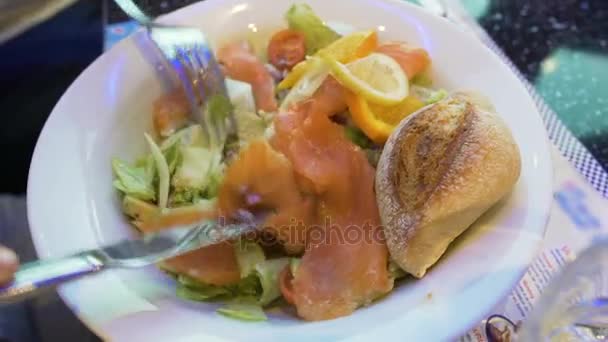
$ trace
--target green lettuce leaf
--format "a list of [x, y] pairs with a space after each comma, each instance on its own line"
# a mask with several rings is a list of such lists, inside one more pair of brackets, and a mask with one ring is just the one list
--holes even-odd
[[218, 297], [226, 295], [230, 293], [225, 289], [221, 287], [196, 288], [184, 286], [177, 286], [176, 295], [179, 297], [186, 300], [197, 301], [208, 301]]
[[227, 129], [228, 118], [234, 109], [232, 104], [227, 96], [217, 94], [210, 97], [206, 100], [205, 109], [206, 117], [210, 126], [215, 128], [212, 134], [219, 134], [219, 141], [215, 141], [218, 139], [212, 139], [213, 146], [208, 147], [215, 149], [217, 148], [222, 149], [225, 143], [226, 139], [230, 132]]
[[208, 184], [205, 190], [205, 196], [208, 198], [214, 198], [218, 196], [219, 188], [222, 182], [224, 174], [223, 169], [223, 163], [216, 170], [210, 174]]
[[241, 278], [245, 278], [254, 272], [255, 272], [257, 263], [263, 263], [266, 259], [263, 251], [261, 247], [256, 243], [252, 241], [242, 239], [233, 244], [235, 250], [235, 254], [240, 271]]
[[124, 214], [132, 218], [136, 221], [147, 221], [156, 219], [160, 214], [157, 206], [149, 202], [141, 200], [129, 195], [125, 195], [123, 199], [122, 204], [122, 209]]
[[264, 321], [268, 319], [264, 312], [261, 306], [253, 304], [234, 303], [230, 303], [218, 309], [217, 312], [222, 315], [232, 318], [244, 321]]
[[198, 125], [191, 125], [168, 137], [160, 146], [169, 168], [173, 189], [168, 202], [172, 206], [180, 206], [192, 204], [204, 199], [210, 199], [217, 196], [217, 190], [222, 179], [223, 174], [222, 153], [221, 149], [207, 147], [204, 141], [202, 127]]
[[369, 148], [364, 150], [365, 153], [367, 158], [370, 165], [376, 168], [378, 164], [382, 153], [382, 149], [380, 148]]
[[429, 88], [431, 87], [433, 83], [432, 78], [428, 70], [428, 69], [424, 71], [415, 76], [410, 82], [410, 84]]
[[258, 299], [262, 293], [262, 288], [257, 275], [252, 274], [242, 279], [238, 283], [224, 286], [218, 286], [204, 283], [182, 274], [177, 275], [178, 289], [177, 295], [182, 298], [198, 301], [223, 300], [228, 300], [232, 301], [241, 298], [251, 298], [256, 304]]
[[131, 166], [119, 159], [114, 159], [112, 162], [112, 167], [116, 178], [113, 183], [114, 187], [126, 195], [145, 201], [152, 201], [156, 199], [156, 194], [153, 183], [154, 173], [154, 169], [147, 166]]
[[222, 162], [223, 154], [221, 150], [201, 147], [182, 146], [179, 155], [179, 161], [172, 179], [173, 191], [171, 197], [171, 205], [175, 205], [180, 206], [195, 203], [203, 199], [211, 199], [217, 197], [218, 189], [223, 179], [224, 171], [224, 165]]
[[232, 285], [230, 288], [232, 292], [234, 298], [244, 297], [253, 298], [258, 298], [262, 293], [262, 288], [260, 282], [256, 274], [250, 274], [235, 285]]
[[447, 97], [448, 93], [444, 89], [440, 89], [436, 91], [425, 101], [425, 104], [432, 104], [440, 101]]
[[268, 125], [262, 118], [253, 112], [248, 112], [239, 110], [234, 113], [237, 124], [237, 134], [239, 142], [239, 146], [241, 147], [256, 139], [262, 138]]
[[226, 96], [217, 94], [210, 97], [206, 100], [207, 111], [211, 115], [211, 119], [213, 123], [220, 122], [227, 119], [230, 114], [234, 109], [232, 103]]
[[[281, 296], [279, 285], [279, 274], [290, 262], [290, 258], [282, 258], [266, 260], [263, 250], [258, 244], [252, 241], [245, 240], [241, 240], [234, 244], [235, 252], [241, 275], [241, 278], [253, 277], [261, 286], [262, 291], [258, 295], [257, 303], [263, 306], [268, 304]], [[244, 295], [244, 291], [240, 291], [240, 295]]]
[[262, 287], [262, 293], [259, 298], [258, 303], [263, 306], [268, 304], [281, 296], [281, 293], [279, 285], [279, 277], [280, 273], [290, 262], [290, 258], [280, 258], [278, 259], [272, 259], [256, 264], [255, 269]]
[[289, 28], [303, 33], [306, 39], [307, 54], [312, 55], [320, 49], [330, 44], [339, 38], [340, 35], [324, 24], [322, 20], [317, 16], [309, 5], [305, 4], [295, 4], [286, 12], [286, 18]]
[[358, 128], [354, 126], [345, 126], [344, 129], [345, 136], [351, 141], [363, 149], [369, 148], [372, 144], [371, 140]]
[[170, 197], [170, 205], [176, 207], [194, 204], [206, 200], [204, 192], [198, 189], [179, 189], [174, 191]]
[[410, 89], [414, 96], [415, 96], [427, 105], [435, 103], [447, 97], [448, 93], [443, 89], [436, 90], [431, 88], [416, 85], [412, 85]]

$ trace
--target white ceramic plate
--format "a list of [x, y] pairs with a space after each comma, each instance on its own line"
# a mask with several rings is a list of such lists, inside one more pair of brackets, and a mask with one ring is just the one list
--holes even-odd
[[[478, 322], [516, 283], [534, 256], [543, 236], [550, 203], [552, 170], [545, 130], [532, 101], [522, 85], [500, 60], [475, 39], [441, 18], [435, 17], [414, 6], [392, 0], [307, 0], [324, 20], [348, 23], [360, 29], [378, 28], [382, 39], [405, 40], [424, 47], [432, 55], [436, 84], [449, 89], [477, 89], [489, 96], [510, 127], [521, 149], [523, 173], [512, 195], [479, 220], [424, 279], [401, 284], [388, 298], [341, 319], [310, 323], [277, 313], [270, 313], [270, 321], [252, 324], [226, 319], [214, 313], [216, 305], [183, 301], [175, 298], [173, 282], [154, 268], [108, 272], [61, 288], [62, 296], [80, 318], [102, 337], [122, 341], [138, 341], [236, 339], [278, 341], [388, 338], [411, 341], [433, 341], [456, 337]], [[120, 211], [118, 198], [111, 185], [112, 177], [110, 163], [112, 157], [132, 158], [145, 150], [143, 132], [151, 128], [151, 104], [161, 90], [152, 68], [146, 63], [131, 40], [117, 45], [94, 62], [71, 86], [54, 109], [40, 136], [31, 166], [28, 191], [29, 219], [36, 247], [41, 257], [58, 257], [77, 250], [94, 247], [126, 237], [132, 234]], [[253, 29], [275, 28], [283, 25], [283, 15], [293, 1], [259, 0], [207, 0], [170, 14], [164, 21], [199, 26], [216, 42]]]

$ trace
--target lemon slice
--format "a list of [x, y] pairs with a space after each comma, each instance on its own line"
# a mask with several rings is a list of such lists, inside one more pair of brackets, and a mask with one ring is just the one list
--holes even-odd
[[306, 73], [299, 79], [291, 89], [281, 104], [279, 109], [281, 113], [288, 110], [290, 106], [312, 96], [315, 91], [319, 88], [329, 73], [329, 69], [322, 59], [315, 57], [311, 57], [308, 62], [310, 63], [310, 67]]
[[[314, 56], [319, 56], [323, 54], [331, 57], [342, 63], [347, 63], [358, 58], [364, 57], [377, 48], [378, 42], [377, 33], [373, 30], [367, 31], [358, 31], [342, 37], [319, 51]], [[293, 87], [301, 77], [314, 67], [310, 59], [307, 59], [297, 64], [285, 78], [279, 83], [278, 88], [280, 90]]]
[[328, 64], [333, 75], [342, 85], [369, 102], [387, 106], [395, 105], [401, 102], [408, 96], [409, 90], [409, 85], [407, 77], [397, 62], [389, 56], [379, 53], [372, 53], [366, 57], [347, 64], [343, 64], [327, 55], [322, 55], [322, 57]]

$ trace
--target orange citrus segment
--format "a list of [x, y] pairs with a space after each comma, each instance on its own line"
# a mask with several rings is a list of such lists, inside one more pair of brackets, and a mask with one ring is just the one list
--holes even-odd
[[368, 103], [368, 107], [374, 115], [383, 121], [393, 126], [397, 126], [403, 119], [416, 111], [424, 106], [424, 103], [415, 96], [408, 96], [400, 103], [394, 106], [384, 106]]
[[349, 108], [353, 122], [374, 142], [378, 144], [383, 144], [388, 138], [400, 121], [424, 106], [422, 102], [413, 96], [409, 96], [402, 102], [394, 106], [383, 106], [368, 103], [365, 99], [345, 89], [345, 98]]
[[[319, 56], [323, 54], [332, 58], [341, 63], [348, 63], [356, 59], [364, 57], [374, 51], [378, 46], [378, 39], [376, 31], [370, 30], [368, 31], [359, 31], [343, 37], [324, 48], [319, 50], [314, 56]], [[308, 71], [312, 63], [308, 60], [304, 60], [294, 66], [291, 71], [277, 86], [279, 90], [286, 89], [293, 87], [298, 80]]]

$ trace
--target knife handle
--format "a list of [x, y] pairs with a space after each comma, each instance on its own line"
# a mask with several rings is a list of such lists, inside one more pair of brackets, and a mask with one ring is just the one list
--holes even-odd
[[12, 282], [0, 288], [0, 304], [15, 303], [34, 296], [45, 290], [54, 288], [62, 283], [95, 273], [103, 269], [103, 262], [92, 254], [87, 252], [78, 254], [57, 259], [42, 260], [23, 264], [16, 273]]

